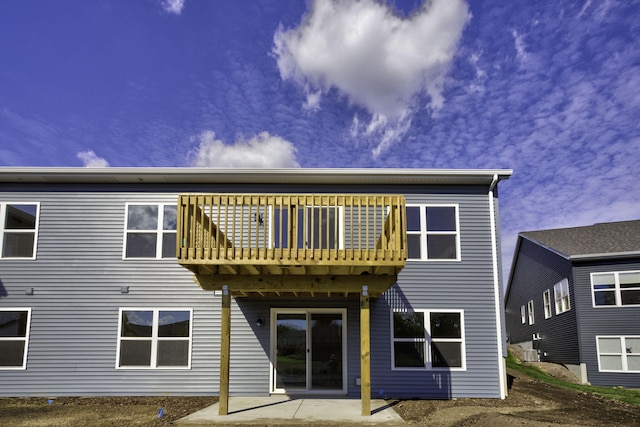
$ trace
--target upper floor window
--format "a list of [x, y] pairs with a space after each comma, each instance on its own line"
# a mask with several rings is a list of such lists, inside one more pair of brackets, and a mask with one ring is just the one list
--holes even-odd
[[0, 308], [0, 369], [26, 369], [27, 351], [29, 337], [31, 309]]
[[554, 293], [555, 307], [556, 315], [569, 311], [571, 307], [570, 303], [569, 286], [567, 279], [564, 279], [558, 283], [554, 285]]
[[177, 206], [173, 204], [128, 204], [126, 208], [125, 243], [124, 258], [170, 258], [176, 256], [176, 224]]
[[0, 241], [1, 249], [0, 253], [2, 258], [24, 258], [35, 259], [38, 224], [39, 207], [39, 203], [0, 203], [0, 217], [2, 221], [0, 225]]
[[527, 305], [528, 313], [528, 323], [529, 325], [533, 325], [535, 323], [534, 308], [534, 304], [533, 300], [530, 300]]
[[460, 260], [460, 249], [458, 209], [457, 205], [411, 205], [406, 207], [408, 260]]
[[593, 306], [612, 306], [635, 305], [640, 305], [640, 271], [629, 271], [625, 272], [592, 273], [591, 278], [593, 297]]
[[640, 372], [640, 336], [598, 336], [597, 339], [597, 348], [599, 371], [612, 371], [635, 372]]
[[117, 368], [190, 368], [192, 311], [188, 309], [121, 309], [119, 326]]
[[465, 352], [463, 311], [417, 311], [415, 312], [394, 312], [392, 318], [393, 340], [392, 359], [394, 368], [447, 369], [465, 369]]
[[270, 240], [275, 248], [335, 249], [342, 249], [344, 245], [343, 226], [343, 216], [342, 207], [336, 206], [291, 206], [287, 208], [276, 207], [269, 212], [273, 223], [272, 238]]
[[526, 309], [525, 305], [522, 305], [520, 309], [521, 317], [521, 323], [524, 324], [526, 323]]
[[543, 295], [543, 299], [544, 313], [545, 319], [552, 317], [551, 295], [551, 291], [548, 289], [544, 291]]

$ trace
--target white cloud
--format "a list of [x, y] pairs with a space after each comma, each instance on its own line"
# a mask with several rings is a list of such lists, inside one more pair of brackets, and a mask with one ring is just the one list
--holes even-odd
[[216, 139], [213, 131], [204, 131], [199, 137], [199, 147], [190, 154], [191, 166], [198, 167], [231, 168], [295, 168], [300, 167], [295, 158], [296, 150], [292, 143], [278, 136], [263, 132], [247, 140], [240, 139], [231, 145], [226, 145], [223, 141]]
[[84, 166], [88, 168], [92, 168], [109, 167], [109, 163], [104, 159], [96, 155], [94, 151], [90, 150], [85, 151], [77, 152], [77, 158], [83, 162]]
[[320, 90], [313, 92], [308, 92], [307, 95], [307, 99], [303, 107], [308, 110], [315, 111], [319, 110], [320, 106], [320, 101], [322, 93]]
[[167, 12], [179, 15], [181, 12], [184, 6], [185, 0], [162, 0], [162, 6], [166, 12]]
[[524, 37], [516, 30], [512, 28], [511, 33], [514, 39], [514, 43], [516, 51], [517, 57], [523, 63], [527, 58], [526, 46], [524, 42]]
[[[298, 27], [286, 30], [281, 27], [275, 33], [273, 50], [282, 79], [297, 82], [307, 93], [307, 105], [319, 105], [309, 95], [326, 94], [333, 90], [346, 97], [350, 103], [363, 107], [373, 116], [369, 126], [378, 127], [383, 120], [391, 132], [382, 131], [381, 135], [397, 138], [402, 137], [408, 115], [413, 114], [421, 96], [425, 95], [429, 98], [428, 106], [433, 112], [442, 108], [444, 102], [443, 91], [446, 76], [451, 66], [462, 31], [471, 16], [463, 0], [440, 0], [426, 1], [420, 9], [406, 18], [396, 15], [386, 4], [372, 0], [350, 1], [346, 0], [324, 1], [317, 0], [312, 5], [312, 10]], [[392, 142], [379, 140], [378, 151]], [[355, 132], [359, 136], [365, 133]]]

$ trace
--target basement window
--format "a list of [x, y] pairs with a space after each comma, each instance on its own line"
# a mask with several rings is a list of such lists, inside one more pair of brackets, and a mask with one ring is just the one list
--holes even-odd
[[21, 309], [11, 308], [2, 308], [0, 311], [0, 369], [26, 369], [27, 354], [27, 350], [29, 339], [31, 312], [30, 308]]
[[139, 369], [144, 368], [166, 369], [185, 368], [190, 368], [192, 323], [192, 309], [148, 309], [124, 308], [120, 310], [117, 352], [117, 368]]
[[465, 370], [465, 352], [463, 311], [437, 311], [393, 312], [392, 317], [393, 340], [392, 347], [392, 369], [430, 369]]

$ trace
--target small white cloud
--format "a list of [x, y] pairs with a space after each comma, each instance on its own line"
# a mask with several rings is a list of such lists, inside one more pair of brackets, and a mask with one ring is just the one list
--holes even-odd
[[[388, 134], [381, 130], [381, 135], [396, 135], [406, 122], [407, 111], [416, 111], [416, 105], [425, 94], [428, 99], [428, 106], [433, 112], [441, 109], [444, 102], [443, 92], [446, 76], [451, 66], [464, 27], [471, 17], [466, 3], [462, 0], [441, 0], [425, 1], [419, 10], [407, 17], [399, 16], [384, 2], [369, 0], [354, 1], [346, 0], [325, 1], [315, 0], [299, 27], [286, 30], [281, 27], [275, 32], [273, 53], [276, 57], [281, 79], [294, 81], [301, 86], [307, 95], [307, 106], [318, 106], [320, 96], [335, 90], [352, 104], [364, 107], [372, 117], [369, 127], [390, 126], [394, 128]], [[379, 142], [378, 148], [389, 145], [390, 138], [385, 143]]]
[[171, 13], [178, 15], [182, 13], [181, 12], [184, 6], [185, 0], [162, 0], [162, 6], [165, 11]]
[[85, 167], [89, 168], [93, 168], [110, 167], [109, 163], [104, 159], [96, 155], [94, 151], [90, 150], [78, 152], [76, 157], [82, 161]]
[[514, 41], [517, 57], [523, 63], [527, 58], [526, 45], [525, 45], [523, 36], [516, 31], [518, 30], [512, 29], [511, 33], [514, 39]]
[[307, 99], [303, 107], [308, 110], [315, 111], [319, 110], [320, 106], [320, 100], [322, 92], [318, 90], [319, 91], [312, 92], [308, 92], [307, 95]]
[[189, 154], [191, 166], [198, 167], [229, 168], [296, 168], [300, 167], [295, 158], [296, 150], [292, 143], [278, 136], [263, 132], [247, 140], [240, 140], [231, 145], [227, 145], [222, 141], [215, 138], [215, 133], [211, 131], [204, 131], [198, 138], [200, 142], [198, 148]]

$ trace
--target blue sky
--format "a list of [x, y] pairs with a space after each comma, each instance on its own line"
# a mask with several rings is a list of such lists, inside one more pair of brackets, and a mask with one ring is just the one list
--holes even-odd
[[504, 269], [508, 270], [518, 232], [640, 218], [640, 1], [602, 1], [438, 0], [424, 3], [418, 0], [360, 1], [243, 0], [229, 1], [175, 0], [25, 0], [0, 2], [0, 166], [155, 166], [276, 167], [513, 168], [514, 176], [500, 187]]

